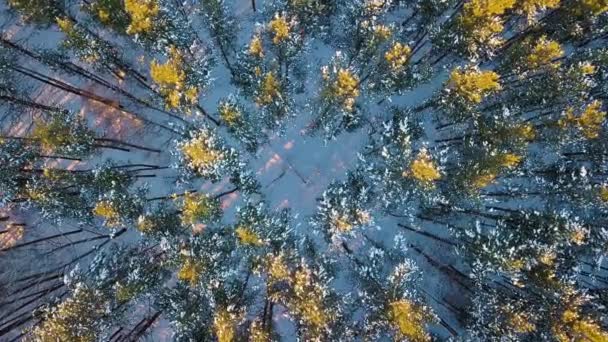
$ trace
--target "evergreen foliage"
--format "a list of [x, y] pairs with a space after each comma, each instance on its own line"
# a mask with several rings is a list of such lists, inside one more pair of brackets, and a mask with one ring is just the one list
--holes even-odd
[[[608, 81], [608, 3], [604, 0], [313, 0], [226, 1], [222, 0], [5, 0], [0, 48], [0, 272], [0, 341], [134, 341], [164, 333], [175, 341], [591, 341], [608, 342], [608, 163], [607, 117]], [[317, 160], [320, 154], [331, 154], [329, 160]]]

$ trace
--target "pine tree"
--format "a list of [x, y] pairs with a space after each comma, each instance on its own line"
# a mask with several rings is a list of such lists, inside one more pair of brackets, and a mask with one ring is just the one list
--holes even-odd
[[50, 25], [55, 19], [55, 18], [63, 14], [65, 10], [65, 5], [63, 1], [57, 0], [37, 0], [33, 1], [15, 0], [11, 0], [7, 2], [11, 9], [19, 13], [21, 17], [24, 21], [42, 25]]
[[252, 110], [241, 104], [235, 96], [230, 96], [221, 100], [218, 105], [218, 111], [220, 120], [227, 126], [230, 133], [245, 146], [246, 149], [251, 152], [255, 152], [258, 148], [260, 144], [266, 140], [266, 136], [262, 131], [261, 125], [257, 122]]
[[332, 183], [323, 194], [318, 206], [318, 211], [312, 220], [312, 225], [316, 227], [324, 233], [329, 241], [334, 235], [338, 236], [351, 233], [357, 228], [367, 226], [373, 223], [370, 210], [371, 199], [373, 195], [370, 190], [371, 186], [368, 184], [361, 171], [356, 171], [347, 175], [347, 181]]
[[[181, 109], [188, 114], [192, 111], [188, 108], [198, 104], [199, 92], [206, 84], [205, 71], [206, 66], [204, 61], [197, 61], [196, 64], [189, 64], [185, 63], [183, 54], [172, 45], [168, 51], [169, 57], [167, 61], [162, 64], [155, 60], [151, 62], [150, 69], [151, 77], [158, 87], [161, 94], [168, 109]], [[203, 78], [198, 76], [203, 74]]]
[[95, 341], [101, 328], [95, 326], [97, 322], [107, 314], [104, 308], [104, 302], [99, 300], [100, 295], [93, 290], [82, 286], [76, 288], [72, 296], [48, 312], [45, 319], [42, 324], [35, 328], [32, 334], [35, 341], [52, 341], [59, 339], [78, 341]]
[[177, 142], [177, 147], [184, 161], [185, 167], [203, 178], [217, 181], [231, 172], [238, 166], [237, 154], [235, 150], [225, 147], [219, 137], [209, 128], [203, 127], [199, 130], [191, 133], [191, 139]]
[[86, 9], [91, 15], [104, 25], [108, 26], [119, 32], [126, 33], [131, 21], [129, 14], [126, 10], [126, 5], [124, 8], [122, 2], [117, 0], [99, 0], [88, 4], [87, 3]]

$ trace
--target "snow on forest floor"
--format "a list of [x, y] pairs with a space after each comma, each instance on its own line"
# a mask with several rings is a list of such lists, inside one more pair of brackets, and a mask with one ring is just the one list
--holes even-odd
[[[325, 142], [322, 137], [306, 135], [305, 130], [311, 119], [310, 113], [302, 112], [289, 120], [283, 134], [271, 136], [268, 143], [263, 145], [255, 156], [249, 157], [249, 165], [261, 184], [263, 195], [272, 208], [290, 208], [297, 216], [296, 223], [301, 231], [309, 229], [308, 220], [315, 212], [318, 198], [332, 181], [344, 179], [346, 173], [357, 164], [357, 154], [366, 143], [369, 127], [362, 127], [354, 132], [343, 133], [334, 141]], [[31, 212], [10, 213], [12, 221], [26, 224], [21, 244], [53, 235], [83, 230], [46, 242], [30, 244], [1, 255], [0, 280], [26, 278], [37, 270], [58, 268], [56, 273], [65, 272], [79, 262], [60, 267], [67, 261], [90, 250], [94, 246], [106, 246], [108, 230], [80, 225], [67, 221], [59, 225], [46, 223]], [[397, 217], [375, 217], [376, 227], [369, 228], [368, 234], [374, 240], [388, 246], [392, 245], [397, 232], [404, 234], [412, 246], [408, 253], [423, 271], [421, 288], [435, 311], [457, 332], [461, 326], [449, 305], [460, 307], [466, 300], [466, 290], [449, 279], [451, 269], [443, 265], [458, 265], [458, 259], [450, 245], [399, 228]], [[106, 151], [97, 158], [96, 163], [109, 159], [122, 162], [154, 164], [162, 166], [171, 165], [172, 159], [170, 154], [171, 138], [167, 133], [146, 127], [138, 120], [106, 106], [38, 84], [32, 84], [40, 101], [66, 105], [86, 116], [99, 133], [105, 136], [164, 150], [164, 153]], [[219, 64], [214, 73], [215, 81], [202, 100], [202, 105], [207, 109], [214, 109], [219, 99], [232, 91], [227, 70]], [[58, 42], [59, 33], [50, 28], [48, 34], [35, 34], [17, 25], [3, 28], [13, 37], [21, 39], [29, 45], [51, 47]], [[150, 196], [163, 196], [175, 192], [175, 172], [171, 170], [159, 170], [156, 177], [142, 179], [150, 186]], [[442, 80], [436, 80], [430, 84], [418, 87], [416, 91], [389, 99], [400, 105], [416, 104], [429, 96]], [[253, 27], [255, 20], [249, 0], [237, 0], [235, 4], [235, 11], [245, 34], [248, 26]], [[0, 310], [0, 322], [6, 322], [35, 307], [38, 302], [33, 302], [20, 308], [4, 303]], [[167, 322], [160, 319], [147, 339], [151, 341], [171, 341], [171, 332]], [[59, 79], [108, 97], [115, 96], [111, 92], [85, 83], [76, 77], [54, 74]], [[228, 221], [240, 202], [240, 196], [236, 193], [223, 198], [222, 205]], [[25, 294], [41, 300], [48, 294], [32, 295], [60, 282], [60, 278], [33, 285]], [[225, 182], [202, 184], [199, 190], [209, 193], [218, 193], [228, 189]], [[128, 244], [138, 240], [139, 233], [131, 229], [117, 238], [112, 243]], [[29, 123], [25, 120], [13, 128], [15, 134], [28, 130]], [[91, 166], [69, 161], [62, 166], [77, 169], [85, 169]], [[433, 330], [438, 336], [448, 337], [450, 332], [438, 325]], [[140, 304], [142, 317], [151, 313], [145, 302]], [[447, 237], [446, 228], [437, 228], [432, 233]], [[318, 58], [323, 54], [314, 49], [310, 51], [311, 58]], [[67, 243], [71, 245], [56, 252], [54, 245]], [[377, 123], [384, 113], [379, 112], [377, 118], [369, 118]], [[258, 9], [263, 11], [263, 1], [258, 0]], [[91, 256], [78, 261], [84, 266]], [[63, 290], [49, 294], [65, 295]], [[0, 230], [4, 229], [5, 222], [0, 222]], [[285, 341], [296, 340], [285, 335]], [[29, 67], [38, 67], [34, 62]], [[154, 118], [154, 113], [145, 113]]]

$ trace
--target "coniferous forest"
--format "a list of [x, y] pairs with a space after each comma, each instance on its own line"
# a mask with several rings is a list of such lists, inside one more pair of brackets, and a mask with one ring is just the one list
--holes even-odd
[[608, 0], [0, 0], [0, 341], [84, 342], [103, 341], [251, 341], [507, 341], [608, 342]]

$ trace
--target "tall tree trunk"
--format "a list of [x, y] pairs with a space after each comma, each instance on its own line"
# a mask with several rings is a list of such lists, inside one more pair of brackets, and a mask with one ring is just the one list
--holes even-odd
[[44, 111], [61, 111], [61, 108], [45, 105], [29, 100], [6, 95], [0, 95], [0, 102], [4, 101], [7, 102], [26, 107], [43, 110]]
[[16, 66], [12, 66], [12, 70], [46, 84], [70, 93], [95, 101], [128, 114], [146, 123], [160, 127], [170, 132], [181, 135], [182, 134], [171, 128], [159, 123], [153, 121], [146, 118], [141, 115], [134, 113], [128, 110], [121, 104], [119, 102], [73, 86], [69, 84], [27, 68]]

